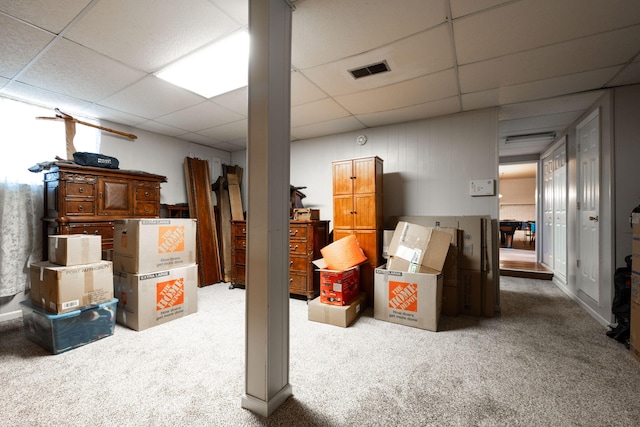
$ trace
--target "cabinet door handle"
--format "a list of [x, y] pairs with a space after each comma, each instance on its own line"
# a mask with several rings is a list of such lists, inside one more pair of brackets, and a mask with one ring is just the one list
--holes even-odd
[[356, 176], [350, 176], [350, 179], [356, 179]]
[[358, 212], [354, 211], [350, 211], [351, 214], [355, 214]]

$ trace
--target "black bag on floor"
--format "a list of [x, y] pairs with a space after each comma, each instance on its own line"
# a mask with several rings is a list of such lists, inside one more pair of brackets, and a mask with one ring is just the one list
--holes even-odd
[[616, 269], [614, 276], [614, 298], [612, 304], [612, 313], [615, 317], [617, 326], [606, 333], [608, 336], [615, 339], [620, 342], [625, 343], [628, 341], [630, 332], [630, 318], [631, 296], [631, 255], [624, 258], [627, 266]]

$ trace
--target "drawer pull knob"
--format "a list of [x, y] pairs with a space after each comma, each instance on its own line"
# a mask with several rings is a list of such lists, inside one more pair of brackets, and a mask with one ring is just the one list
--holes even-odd
[[290, 261], [290, 265], [293, 265], [293, 261]]
[[296, 244], [295, 247], [293, 247], [290, 245], [289, 244], [290, 250], [294, 251], [298, 249], [297, 248], [300, 246]]
[[79, 193], [84, 193], [84, 188], [82, 187], [79, 188]]
[[291, 277], [289, 281], [291, 284], [293, 281], [293, 280]]
[[290, 235], [294, 235], [293, 236], [297, 235], [298, 231], [297, 229], [295, 230], [290, 230]]
[[87, 232], [89, 231], [85, 230], [84, 229], [83, 234], [87, 235], [89, 233]]
[[246, 235], [246, 230], [244, 227], [242, 230], [242, 234]]
[[146, 197], [149, 197], [150, 195], [151, 194], [147, 191], [144, 192], [146, 193], [144, 193]]
[[95, 235], [99, 235], [99, 230], [95, 230], [94, 233]]
[[83, 206], [81, 205], [78, 206], [78, 211], [83, 211]]

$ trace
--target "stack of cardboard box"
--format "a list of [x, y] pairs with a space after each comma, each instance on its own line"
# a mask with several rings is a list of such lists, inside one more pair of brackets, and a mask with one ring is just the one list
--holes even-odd
[[397, 219], [448, 232], [452, 235], [451, 248], [444, 268], [443, 309], [443, 314], [448, 315], [464, 314], [476, 316], [492, 317], [499, 308], [499, 290], [498, 229], [497, 220], [492, 219], [488, 216], [402, 216]]
[[113, 334], [115, 323], [116, 300], [113, 291], [113, 267], [111, 261], [101, 260], [101, 237], [86, 235], [56, 235], [47, 237], [49, 261], [38, 262], [30, 264], [30, 300], [21, 302], [25, 334], [30, 339], [55, 354], [81, 346]]
[[164, 218], [162, 219], [126, 219], [116, 221], [114, 229], [114, 248], [113, 255], [114, 277], [114, 290], [118, 299], [117, 322], [132, 329], [140, 331], [197, 312], [198, 267], [196, 261], [196, 219]]
[[632, 213], [632, 266], [631, 289], [630, 330], [630, 351], [633, 357], [640, 361], [640, 214], [636, 213]]
[[313, 262], [319, 270], [320, 282], [320, 296], [309, 302], [308, 315], [309, 320], [346, 327], [353, 323], [366, 307], [366, 293], [360, 291], [360, 265], [367, 260], [354, 235], [350, 235], [334, 242], [321, 249], [322, 258]]
[[432, 228], [401, 221], [397, 225], [388, 248], [388, 263], [375, 270], [374, 289], [374, 317], [377, 319], [437, 332], [441, 312], [443, 283], [442, 271], [449, 251], [452, 234]]

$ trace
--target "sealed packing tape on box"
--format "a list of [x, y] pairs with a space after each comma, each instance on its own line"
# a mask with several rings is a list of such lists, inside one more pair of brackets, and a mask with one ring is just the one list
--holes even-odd
[[112, 261], [103, 261], [95, 263], [71, 266], [61, 266], [45, 261], [30, 264], [30, 281], [31, 285], [30, 296], [34, 305], [41, 307], [50, 312], [59, 314], [74, 311], [83, 307], [94, 305], [110, 301], [114, 298], [113, 287], [113, 268]]
[[102, 239], [100, 235], [93, 235], [73, 234], [71, 235], [52, 235], [48, 236], [48, 258], [51, 263], [60, 265], [69, 266], [93, 263], [101, 261], [101, 257]]

